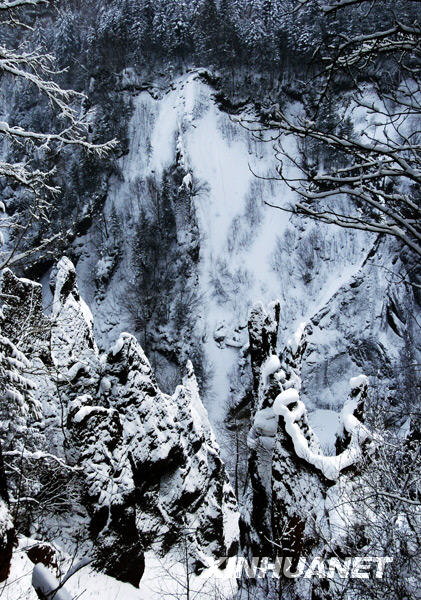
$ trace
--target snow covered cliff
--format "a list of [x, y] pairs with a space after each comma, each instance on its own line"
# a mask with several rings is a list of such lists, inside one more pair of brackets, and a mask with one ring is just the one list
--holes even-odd
[[[50, 540], [56, 528], [59, 541], [71, 552], [81, 544], [95, 567], [119, 580], [138, 586], [144, 567], [144, 553], [150, 549], [162, 557], [185, 539], [193, 569], [199, 570], [207, 564], [208, 557], [235, 553], [238, 545], [238, 513], [237, 504], [205, 409], [202, 404], [191, 361], [187, 364], [185, 378], [172, 395], [163, 394], [158, 387], [149, 362], [136, 339], [128, 333], [122, 333], [107, 354], [100, 354], [95, 342], [91, 312], [79, 294], [74, 265], [64, 256], [57, 264], [52, 282], [54, 300], [52, 315], [45, 317], [40, 310], [40, 286], [27, 280], [20, 280], [7, 270], [2, 279], [2, 294], [13, 299], [3, 307], [8, 316], [8, 327], [18, 335], [23, 327], [32, 334], [32, 355], [23, 366], [15, 359], [16, 376], [12, 377], [10, 393], [20, 405], [17, 410], [21, 419], [13, 426], [21, 429], [22, 448], [16, 448], [16, 439], [9, 427], [10, 443], [2, 441], [13, 499], [20, 498], [20, 512], [15, 515], [15, 522], [38, 520], [37, 536]], [[10, 526], [5, 506], [2, 535], [6, 539]], [[55, 482], [53, 489], [42, 493], [48, 479]], [[20, 476], [10, 470], [17, 460], [20, 465]], [[31, 397], [25, 398], [17, 389], [23, 385]], [[26, 382], [18, 373], [22, 367], [27, 376]], [[32, 404], [37, 410], [28, 411]]]
[[[374, 236], [366, 233], [345, 231], [336, 227], [318, 226], [266, 205], [295, 202], [291, 192], [283, 183], [269, 178], [275, 176], [272, 144], [260, 141], [219, 107], [212, 87], [205, 81], [204, 72], [196, 70], [177, 78], [168, 90], [153, 88], [140, 92], [126, 83], [125, 93], [134, 107], [129, 129], [129, 151], [119, 162], [121, 177], [111, 179], [103, 216], [86, 233], [75, 240], [71, 254], [76, 261], [80, 287], [95, 316], [98, 343], [104, 348], [124, 329], [137, 332], [141, 340], [146, 335], [163, 379], [174, 379], [173, 368], [178, 363], [179, 371], [193, 346], [201, 349], [201, 362], [206, 364], [208, 385], [204, 400], [213, 424], [224, 420], [226, 403], [237, 396], [234, 387], [240, 348], [247, 342], [246, 326], [249, 309], [258, 300], [268, 303], [276, 299], [280, 301], [279, 342], [283, 344], [325, 307], [333, 296], [341, 304], [347, 294], [350, 311], [366, 311], [364, 331], [358, 332], [364, 339], [373, 323], [378, 324], [384, 352], [395, 352], [396, 333], [393, 329], [393, 320], [374, 316], [392, 310], [373, 305], [386, 295], [397, 295], [393, 272], [399, 273], [399, 265], [392, 265], [393, 252], [386, 243], [379, 247]], [[164, 248], [176, 271], [170, 294], [164, 293], [165, 309], [150, 312], [151, 332], [145, 333], [141, 318], [128, 307], [139, 295], [130, 284], [137, 277], [132, 255], [140, 252], [137, 242], [144, 211], [151, 211], [151, 203], [156, 206], [157, 190], [172, 189], [171, 211], [174, 215], [174, 243], [184, 258]], [[323, 357], [310, 356], [303, 369], [316, 370], [305, 377], [309, 387], [307, 399], [314, 398], [315, 384], [320, 402], [310, 408], [337, 408], [338, 381], [353, 374], [346, 339], [354, 336], [347, 328], [359, 329], [360, 318], [351, 322], [349, 316], [343, 320], [343, 333], [324, 327], [325, 340], [337, 335], [337, 343], [322, 343]], [[366, 271], [359, 278], [370, 280], [358, 290], [355, 283], [347, 293], [347, 286], [362, 268]], [[377, 354], [372, 361], [372, 373], [385, 358]], [[322, 363], [334, 375], [321, 377], [319, 367]], [[119, 236], [118, 252], [110, 241], [113, 235]], [[119, 224], [119, 234], [111, 233], [115, 219]], [[254, 116], [250, 109], [243, 109], [242, 116]], [[299, 111], [299, 104], [290, 104], [290, 111]], [[343, 307], [335, 309], [336, 320]], [[253, 173], [260, 175], [269, 179], [257, 179]]]

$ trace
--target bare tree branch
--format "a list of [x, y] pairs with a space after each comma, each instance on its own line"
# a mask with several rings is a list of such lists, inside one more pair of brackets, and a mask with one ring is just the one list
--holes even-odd
[[[340, 31], [336, 23], [327, 43], [318, 48], [320, 71], [312, 83], [317, 97], [302, 108], [309, 114], [315, 110], [316, 115], [312, 117], [289, 116], [283, 111], [273, 112], [263, 128], [252, 121], [241, 122], [259, 138], [274, 142], [275, 155], [279, 163], [277, 170], [280, 178], [298, 197], [296, 204], [287, 210], [346, 228], [357, 229], [394, 236], [411, 249], [417, 256], [421, 255], [421, 215], [419, 186], [421, 182], [421, 134], [418, 117], [421, 108], [420, 49], [421, 30], [417, 22], [391, 11], [386, 14], [386, 27], [377, 29], [377, 22], [371, 23], [371, 31], [363, 24], [358, 32], [350, 33]], [[331, 114], [337, 91], [332, 85], [342, 83], [344, 79], [355, 88], [346, 94], [352, 108], [345, 112], [348, 118], [347, 128], [343, 128], [343, 116], [335, 115], [333, 122], [325, 123], [321, 115], [324, 107]], [[366, 4], [367, 0], [339, 0], [331, 2], [320, 0], [297, 0], [297, 10], [307, 7], [318, 7], [327, 15], [353, 6]], [[378, 68], [380, 74], [391, 62], [398, 74], [396, 83], [385, 84], [372, 73]], [[369, 124], [363, 131], [356, 131], [352, 124], [353, 111], [358, 110], [370, 117]], [[345, 198], [351, 199], [349, 213], [343, 214], [338, 205]], [[283, 142], [290, 136], [297, 142], [292, 149]], [[371, 0], [372, 7], [377, 0]]]

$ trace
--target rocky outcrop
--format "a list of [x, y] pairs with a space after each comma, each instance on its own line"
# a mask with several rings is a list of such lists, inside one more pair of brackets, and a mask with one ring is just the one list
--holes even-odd
[[[144, 552], [151, 549], [163, 556], [187, 540], [191, 562], [197, 570], [206, 564], [208, 556], [225, 556], [236, 552], [238, 537], [238, 513], [237, 504], [204, 407], [201, 402], [192, 364], [188, 362], [184, 379], [172, 395], [164, 394], [159, 388], [148, 360], [136, 339], [128, 333], [122, 333], [108, 353], [101, 355], [95, 343], [92, 317], [78, 290], [74, 266], [67, 258], [61, 258], [50, 281], [54, 296], [51, 316], [39, 314], [40, 300], [36, 294], [35, 311], [23, 309], [39, 288], [8, 273], [9, 287], [19, 290], [20, 307], [9, 321], [11, 332], [18, 329], [21, 314], [31, 326], [42, 322], [42, 332], [38, 337], [40, 351], [33, 353], [29, 371], [40, 410], [32, 426], [38, 436], [39, 452], [27, 454], [28, 461], [42, 466], [43, 475], [60, 471], [72, 474], [69, 493], [78, 507], [79, 517], [85, 528], [85, 539], [96, 567], [118, 579], [138, 585], [144, 569]], [[32, 494], [42, 493], [43, 481], [37, 481], [38, 492], [32, 489]]]
[[276, 424], [273, 418], [265, 419], [267, 410], [280, 390], [279, 382], [273, 378], [273, 373], [279, 369], [280, 364], [276, 352], [277, 335], [279, 324], [279, 303], [270, 304], [268, 313], [260, 302], [251, 309], [248, 322], [249, 338], [249, 352], [253, 379], [253, 404], [251, 408], [254, 421], [248, 437], [249, 455], [248, 462], [249, 484], [246, 489], [241, 521], [241, 540], [243, 548], [253, 552], [257, 555], [262, 554], [264, 550], [271, 550], [270, 542], [272, 535], [270, 524], [270, 501], [271, 493], [270, 466], [272, 458], [273, 441], [276, 430]]
[[173, 396], [168, 396], [159, 390], [149, 363], [136, 339], [125, 332], [106, 356], [100, 390], [95, 399], [85, 395], [72, 402], [70, 419], [75, 441], [80, 450], [80, 461], [87, 476], [89, 497], [92, 513], [92, 531], [96, 541], [98, 561], [114, 575], [115, 561], [112, 551], [104, 564], [107, 548], [116, 548], [121, 557], [121, 548], [130, 545], [124, 554], [137, 562], [141, 559], [134, 551], [152, 548], [162, 555], [185, 539], [189, 540], [189, 550], [197, 567], [204, 564], [206, 556], [227, 555], [236, 551], [237, 529], [237, 508], [235, 499], [203, 406], [199, 397], [198, 388], [190, 362], [183, 385], [178, 386]]
[[[250, 312], [250, 352], [254, 377], [255, 401], [252, 425], [248, 439], [249, 451], [249, 486], [242, 515], [242, 544], [255, 552], [262, 547], [268, 555], [278, 554], [295, 557], [304, 556], [309, 560], [314, 556], [332, 556], [337, 545], [339, 547], [350, 518], [346, 513], [347, 499], [352, 489], [352, 479], [358, 476], [373, 448], [374, 438], [364, 424], [368, 379], [364, 374], [350, 380], [351, 391], [340, 415], [335, 456], [323, 455], [318, 439], [310, 427], [306, 406], [300, 398], [302, 360], [307, 347], [306, 332], [302, 327], [290, 341], [280, 356], [275, 353], [276, 336], [278, 324], [271, 306], [269, 315], [259, 304]], [[305, 581], [301, 593], [307, 594]]]
[[303, 437], [303, 441], [311, 452], [318, 455], [321, 451], [319, 443], [309, 424], [307, 410], [299, 398], [299, 392], [301, 388], [301, 360], [306, 344], [304, 336], [296, 344], [291, 343], [284, 351], [282, 364], [285, 375], [281, 384], [283, 389], [272, 405], [273, 412], [280, 417], [277, 429], [273, 452], [271, 476], [271, 523], [274, 542], [282, 549], [282, 553], [294, 556], [307, 555], [314, 549], [314, 545], [319, 543], [315, 526], [324, 510], [324, 477], [301, 457], [294, 446], [292, 431], [287, 426], [289, 416]]

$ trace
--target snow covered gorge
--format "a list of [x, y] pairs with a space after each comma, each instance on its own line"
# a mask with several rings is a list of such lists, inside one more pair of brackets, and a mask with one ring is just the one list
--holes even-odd
[[[190, 361], [182, 383], [171, 396], [160, 391], [147, 358], [134, 336], [123, 332], [108, 352], [100, 353], [95, 342], [91, 312], [79, 294], [74, 265], [64, 256], [59, 262], [52, 278], [53, 306], [49, 316], [42, 309], [42, 285], [4, 271], [1, 290], [3, 295], [1, 361], [9, 399], [17, 419], [2, 423], [3, 453], [9, 464], [19, 463], [20, 476], [10, 477], [8, 484], [14, 498], [21, 498], [20, 506], [7, 508], [7, 496], [3, 485], [0, 518], [2, 580], [6, 578], [13, 544], [12, 512], [21, 529], [33, 534], [32, 523], [37, 522], [36, 538], [48, 541], [59, 540], [92, 559], [96, 568], [118, 579], [137, 586], [142, 578], [144, 552], [150, 549], [163, 556], [185, 539], [196, 571], [207, 565], [207, 557], [232, 556], [239, 550], [258, 549], [259, 556], [271, 540], [295, 554], [305, 549], [307, 555], [320, 550], [321, 537], [314, 533], [319, 526], [329, 532], [330, 548], [323, 548], [324, 553], [334, 552], [341, 539], [343, 513], [335, 499], [360, 472], [365, 458], [369, 458], [376, 442], [363, 424], [368, 381], [364, 376], [354, 379], [341, 418], [335, 456], [324, 456], [308, 421], [306, 407], [299, 398], [301, 358], [306, 348], [306, 331], [278, 357], [276, 347], [279, 322], [279, 304], [271, 304], [267, 313], [260, 303], [252, 309], [249, 319], [249, 345], [245, 351], [250, 355], [253, 377], [252, 427], [248, 436], [249, 468], [244, 504], [239, 508], [203, 404]], [[51, 495], [50, 503], [43, 503], [43, 514], [37, 514], [37, 497], [45, 488]], [[28, 352], [25, 358], [16, 346], [23, 343]], [[48, 481], [54, 481], [54, 490], [48, 489]]]
[[[11, 571], [17, 585], [22, 580], [22, 600], [37, 600], [24, 586], [26, 572], [32, 573], [31, 559], [55, 568], [57, 546], [72, 558], [88, 557], [101, 572], [89, 583], [86, 598], [163, 599], [142, 591], [149, 575], [149, 556], [170, 556], [177, 545], [190, 550], [189, 564], [199, 571], [208, 558], [233, 554], [265, 556], [276, 554], [331, 557], [341, 553], [344, 535], [355, 528], [356, 515], [346, 509], [354, 490], [363, 489], [378, 440], [365, 425], [367, 379], [358, 373], [368, 374], [375, 392], [381, 384], [388, 395], [403, 396], [411, 389], [412, 314], [417, 310], [402, 282], [411, 265], [402, 249], [390, 241], [329, 227], [323, 228], [264, 206], [264, 200], [294, 201], [286, 187], [253, 176], [273, 172], [273, 148], [239, 126], [219, 107], [214, 91], [197, 71], [178, 78], [167, 90], [145, 89], [136, 82], [122, 81], [121, 92], [129, 105], [128, 152], [118, 160], [121, 173], [103, 182], [108, 194], [100, 207], [89, 197], [79, 200], [85, 225], [66, 251], [75, 264], [63, 257], [53, 270], [49, 295], [49, 269], [40, 277], [44, 286], [3, 272], [0, 350], [0, 392], [9, 402], [0, 422], [8, 484], [0, 478], [1, 580], [7, 576], [15, 531], [30, 537], [30, 551], [25, 541], [14, 554]], [[150, 321], [148, 346], [129, 309], [142, 307], [142, 282], [132, 264], [141, 242], [151, 241], [142, 225], [142, 209], [154, 225], [161, 207], [172, 208], [170, 235], [160, 251], [169, 280], [153, 286], [170, 318]], [[191, 364], [194, 336], [211, 365], [209, 392], [200, 396]], [[244, 411], [237, 417], [248, 436], [245, 444], [233, 429], [228, 443], [220, 425], [229, 413], [228, 399]], [[119, 593], [105, 574], [140, 586], [140, 591], [125, 583]], [[21, 596], [7, 581], [1, 589], [6, 600]], [[293, 598], [310, 596], [295, 580]], [[373, 535], [358, 524], [361, 535], [376, 541], [381, 522]], [[331, 435], [329, 444], [321, 434], [328, 418]], [[409, 413], [402, 411], [398, 425], [406, 430]], [[172, 374], [185, 364], [183, 385]], [[98, 588], [99, 579], [113, 590], [103, 596]], [[317, 598], [336, 597], [320, 587], [315, 592]], [[370, 126], [370, 114], [359, 116], [361, 128]], [[241, 456], [239, 486], [234, 474], [239, 452]], [[134, 336], [121, 331], [133, 332], [147, 350], [148, 359]], [[14, 569], [21, 556], [26, 571]], [[83, 568], [66, 586], [85, 575]], [[154, 578], [166, 577], [162, 568]], [[81, 592], [75, 583], [73, 597]]]

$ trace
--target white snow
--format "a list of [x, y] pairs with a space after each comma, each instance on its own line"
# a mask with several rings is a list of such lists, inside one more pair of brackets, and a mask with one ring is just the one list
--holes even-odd
[[316, 435], [319, 441], [324, 454], [328, 454], [330, 455], [334, 454], [336, 437], [340, 421], [340, 414], [334, 410], [326, 409], [316, 409], [308, 414], [309, 424]]
[[111, 384], [110, 379], [104, 376], [101, 380], [100, 383], [100, 389], [102, 393], [108, 392], [111, 388]]
[[274, 402], [273, 406], [273, 410], [277, 416], [283, 414], [283, 407], [287, 406], [292, 403], [299, 402], [299, 393], [294, 387], [289, 389], [285, 390], [278, 395]]
[[98, 406], [87, 406], [80, 408], [77, 412], [73, 417], [73, 422], [80, 423], [92, 414], [109, 413], [111, 410], [104, 407]]
[[82, 599], [86, 600], [155, 600], [145, 592], [127, 583], [120, 582], [102, 573], [99, 573], [86, 566], [85, 568], [77, 572], [66, 584], [67, 588], [71, 591], [73, 600], [83, 591]]
[[272, 408], [268, 407], [257, 412], [255, 416], [254, 423], [254, 427], [256, 431], [259, 435], [273, 437], [276, 435], [278, 425], [276, 415]]
[[116, 356], [122, 349], [125, 343], [125, 339], [123, 335], [120, 335], [120, 336], [112, 348], [111, 347], [111, 352], [113, 356]]
[[[350, 445], [338, 456], [327, 456], [323, 454], [317, 454], [310, 449], [308, 443], [297, 422], [304, 414], [306, 410], [304, 403], [300, 400], [298, 391], [294, 389], [288, 389], [278, 395], [273, 405], [274, 413], [283, 417], [286, 431], [291, 438], [297, 455], [320, 470], [327, 479], [337, 480], [341, 471], [358, 461], [362, 457], [361, 445], [364, 441], [372, 437], [369, 431], [353, 414], [357, 404], [357, 400], [351, 400], [346, 403], [341, 413], [340, 422], [351, 436]], [[292, 410], [288, 409], [291, 404], [296, 405]]]
[[288, 340], [288, 344], [290, 347], [293, 355], [295, 355], [299, 346], [306, 324], [305, 320], [299, 324], [299, 325], [293, 336]]
[[4, 582], [0, 584], [0, 592], [2, 600], [40, 600], [31, 584], [32, 573], [34, 565], [23, 551], [20, 541], [18, 548], [13, 553], [10, 571], [8, 579]]
[[363, 387], [367, 387], [369, 384], [369, 380], [367, 376], [363, 374], [360, 375], [352, 378], [351, 378], [349, 382], [351, 389], [354, 389]]
[[265, 362], [262, 367], [262, 377], [265, 385], [267, 386], [269, 381], [269, 377], [281, 368], [281, 364], [278, 355], [271, 355]]
[[[200, 79], [196, 70], [176, 79], [169, 90], [156, 99], [146, 92], [142, 92], [133, 98], [134, 112], [129, 128], [130, 145], [128, 154], [121, 158], [120, 165], [125, 181], [118, 179], [111, 183], [105, 209], [106, 213], [114, 206], [125, 231], [125, 257], [114, 273], [104, 299], [95, 298], [92, 286], [92, 272], [98, 267], [94, 240], [88, 235], [80, 241], [83, 252], [77, 266], [82, 294], [87, 298], [95, 314], [96, 326], [105, 347], [123, 331], [133, 328], [122, 302], [122, 291], [130, 274], [129, 249], [142, 200], [135, 191], [137, 182], [152, 175], [159, 179], [164, 169], [174, 163], [177, 151], [185, 173], [182, 186], [188, 188], [193, 181], [204, 188], [194, 198], [200, 232], [199, 289], [202, 305], [198, 311], [201, 315], [196, 331], [204, 340], [204, 351], [213, 370], [209, 395], [204, 400], [213, 426], [224, 419], [226, 403], [230, 395], [230, 374], [237, 362], [240, 348], [247, 342], [246, 322], [249, 308], [259, 299], [267, 304], [277, 297], [281, 302], [281, 342], [290, 338], [295, 345], [305, 323], [358, 268], [366, 254], [364, 247], [367, 235], [345, 232], [336, 227], [317, 228], [326, 233], [309, 285], [304, 284], [299, 273], [300, 258], [296, 253], [310, 243], [304, 236], [315, 227], [300, 219], [306, 230], [299, 231], [289, 214], [266, 206], [264, 201], [283, 205], [294, 202], [294, 195], [283, 183], [255, 178], [252, 171], [265, 176], [274, 174], [275, 160], [271, 143], [261, 142], [218, 108], [213, 97], [214, 91]], [[228, 335], [218, 346], [213, 339], [214, 328], [224, 320], [230, 333], [239, 325], [242, 332], [234, 337]], [[274, 253], [278, 242], [287, 230], [294, 233], [295, 241], [284, 252], [280, 259], [274, 260]], [[217, 296], [215, 280], [220, 281], [224, 296]], [[285, 141], [290, 151], [295, 151], [293, 140], [289, 138]]]
[[182, 181], [182, 188], [183, 186], [186, 190], [190, 190], [192, 187], [192, 176], [190, 172], [184, 176], [184, 177]]
[[78, 361], [68, 369], [67, 374], [67, 378], [71, 381], [77, 376], [80, 371], [85, 369], [86, 365], [82, 362]]
[[58, 590], [60, 583], [48, 568], [42, 564], [39, 563], [34, 566], [32, 576], [32, 584], [34, 589], [48, 598], [50, 596], [56, 600], [73, 600], [72, 596], [64, 586], [59, 589]]

